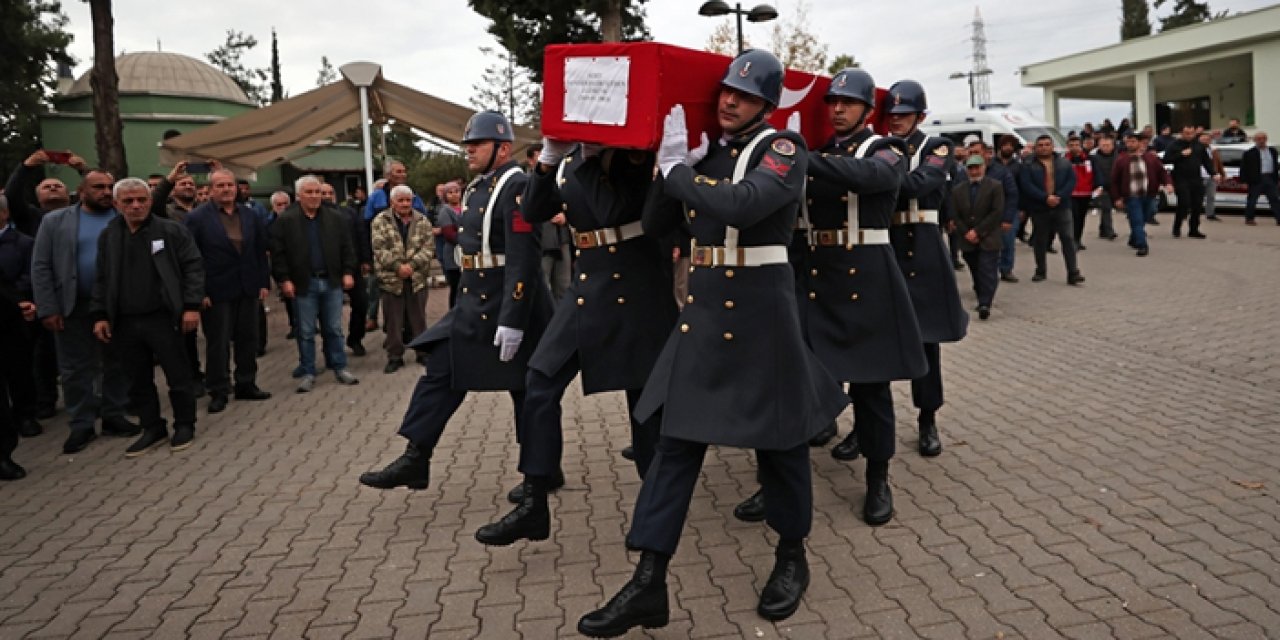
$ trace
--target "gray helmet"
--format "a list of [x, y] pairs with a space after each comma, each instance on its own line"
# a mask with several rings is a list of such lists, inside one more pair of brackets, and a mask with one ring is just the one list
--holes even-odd
[[514, 135], [511, 124], [503, 114], [496, 111], [489, 110], [476, 112], [468, 121], [465, 127], [461, 142], [465, 144], [493, 140], [501, 142], [514, 142]]
[[925, 91], [921, 84], [913, 80], [901, 80], [891, 86], [885, 99], [888, 107], [886, 112], [892, 114], [923, 113], [927, 112], [927, 101]]
[[864, 70], [850, 67], [842, 70], [834, 76], [826, 94], [826, 98], [843, 97], [860, 101], [869, 106], [874, 107], [876, 86], [872, 76]]
[[730, 64], [721, 82], [722, 86], [761, 98], [774, 107], [778, 105], [783, 87], [784, 70], [779, 60], [771, 52], [755, 49], [741, 52]]

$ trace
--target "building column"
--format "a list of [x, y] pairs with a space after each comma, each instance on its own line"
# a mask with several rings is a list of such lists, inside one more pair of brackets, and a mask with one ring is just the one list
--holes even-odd
[[1060, 128], [1059, 117], [1059, 101], [1058, 92], [1053, 87], [1045, 86], [1043, 90], [1044, 94], [1044, 120], [1056, 128]]
[[1140, 131], [1145, 125], [1150, 124], [1158, 132], [1159, 128], [1156, 124], [1155, 94], [1150, 72], [1146, 71], [1140, 71], [1134, 77], [1135, 94], [1134, 105], [1134, 129]]
[[1259, 130], [1269, 132], [1273, 146], [1276, 140], [1280, 140], [1280, 88], [1277, 84], [1273, 75], [1280, 64], [1280, 42], [1262, 43], [1253, 51], [1252, 68], [1252, 92], [1251, 101], [1248, 106], [1254, 110], [1254, 121], [1252, 126], [1247, 125], [1245, 112], [1238, 114], [1248, 130], [1255, 131]]

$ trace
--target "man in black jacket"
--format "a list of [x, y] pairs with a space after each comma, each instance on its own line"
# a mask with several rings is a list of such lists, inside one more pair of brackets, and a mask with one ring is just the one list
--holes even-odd
[[[321, 185], [322, 199], [326, 206], [330, 206], [336, 209], [346, 217], [359, 267], [359, 281], [371, 273], [373, 261], [369, 222], [364, 221], [361, 213], [350, 207], [338, 203], [333, 185], [325, 183]], [[356, 286], [348, 291], [351, 309], [346, 340], [346, 344], [351, 350], [353, 356], [363, 357], [367, 352], [362, 343], [367, 332], [366, 323], [369, 303], [368, 288]]]
[[1037, 138], [1034, 147], [1034, 156], [1026, 162], [1020, 178], [1019, 191], [1033, 223], [1032, 242], [1035, 254], [1036, 270], [1031, 281], [1038, 282], [1046, 279], [1046, 252], [1055, 234], [1061, 239], [1063, 256], [1068, 272], [1068, 283], [1072, 285], [1083, 283], [1085, 279], [1078, 269], [1076, 252], [1073, 238], [1070, 199], [1075, 183], [1075, 174], [1069, 162], [1054, 152], [1052, 137], [1044, 135]]
[[[116, 184], [112, 195], [120, 216], [112, 220], [98, 238], [97, 266], [90, 312], [94, 320], [93, 335], [108, 346], [108, 356], [120, 361], [132, 379], [130, 398], [138, 410], [144, 433], [126, 451], [126, 457], [136, 457], [167, 440], [175, 452], [189, 447], [194, 437], [195, 403], [191, 388], [191, 374], [185, 355], [181, 333], [195, 331], [199, 323], [199, 308], [204, 295], [204, 268], [199, 252], [189, 232], [179, 223], [150, 215], [152, 196], [146, 181], [128, 177]], [[160, 405], [153, 377], [156, 361], [164, 371], [174, 414], [174, 434], [169, 440], [166, 422], [160, 417]]]
[[1112, 202], [1115, 196], [1110, 193], [1110, 180], [1117, 154], [1115, 139], [1109, 134], [1103, 134], [1099, 140], [1097, 149], [1090, 157], [1092, 168], [1093, 189], [1092, 196], [1100, 210], [1100, 218], [1099, 237], [1108, 240], [1115, 240], [1118, 236], [1114, 229], [1112, 219]]
[[271, 227], [272, 242], [271, 251], [272, 270], [284, 296], [296, 300], [297, 337], [300, 361], [294, 377], [302, 378], [296, 391], [303, 393], [311, 391], [315, 383], [315, 339], [318, 324], [323, 334], [326, 363], [341, 384], [354, 385], [359, 380], [348, 371], [341, 324], [342, 319], [343, 291], [354, 288], [357, 265], [354, 247], [347, 220], [335, 208], [323, 206], [322, 183], [316, 176], [309, 175], [298, 179], [294, 184], [298, 201], [278, 217]]
[[1167, 147], [1163, 155], [1164, 164], [1173, 166], [1171, 172], [1176, 192], [1177, 202], [1176, 216], [1172, 232], [1174, 238], [1181, 238], [1181, 228], [1185, 219], [1188, 223], [1188, 237], [1202, 239], [1207, 237], [1199, 231], [1201, 213], [1204, 206], [1205, 190], [1200, 171], [1201, 167], [1218, 182], [1222, 177], [1216, 173], [1209, 154], [1196, 138], [1194, 127], [1184, 124], [1179, 138], [1172, 141]]
[[1266, 196], [1271, 210], [1279, 226], [1280, 224], [1280, 207], [1277, 203], [1280, 198], [1276, 184], [1280, 181], [1280, 162], [1275, 148], [1267, 146], [1268, 138], [1267, 133], [1259, 131], [1254, 136], [1255, 146], [1244, 152], [1241, 163], [1240, 179], [1248, 185], [1248, 191], [1245, 210], [1246, 224], [1255, 225], [1254, 219], [1256, 206], [1260, 195]]
[[236, 201], [236, 180], [231, 171], [218, 170], [210, 174], [210, 200], [189, 213], [184, 220], [203, 258], [206, 296], [203, 302], [202, 318], [205, 326], [208, 389], [211, 397], [208, 409], [211, 414], [225, 410], [232, 389], [228, 356], [234, 344], [235, 378], [234, 395], [237, 400], [266, 400], [271, 395], [256, 386], [259, 304], [268, 294], [269, 271], [267, 259], [268, 233], [265, 221], [249, 207]]

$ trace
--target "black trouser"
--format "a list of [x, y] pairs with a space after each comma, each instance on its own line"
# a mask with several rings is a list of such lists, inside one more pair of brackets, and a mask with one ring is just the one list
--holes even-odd
[[1100, 214], [1099, 235], [1103, 238], [1111, 238], [1117, 235], [1113, 225], [1113, 202], [1114, 198], [1108, 192], [1104, 190], [1103, 194], [1098, 197]]
[[201, 363], [197, 340], [197, 336], [200, 330], [198, 327], [198, 330], [183, 334], [183, 338], [184, 352], [188, 360], [189, 367], [193, 381], [204, 380], [204, 374], [201, 370]]
[[[468, 391], [452, 389], [452, 361], [448, 341], [440, 341], [431, 348], [426, 358], [426, 371], [419, 379], [413, 391], [398, 433], [409, 441], [429, 460], [449, 420], [465, 399]], [[514, 407], [517, 441], [521, 443], [525, 391], [509, 391]]]
[[850, 383], [849, 388], [849, 396], [852, 400], [854, 419], [854, 426], [860, 451], [871, 461], [889, 461], [896, 453], [895, 420], [892, 395], [889, 382], [878, 383]]
[[265, 302], [260, 300], [258, 303], [258, 349], [260, 353], [266, 350], [268, 338], [267, 321]]
[[1061, 240], [1063, 257], [1069, 274], [1078, 271], [1075, 245], [1072, 239], [1071, 211], [1067, 206], [1061, 206], [1055, 209], [1030, 213], [1033, 219], [1032, 240], [1036, 265], [1036, 273], [1042, 274], [1046, 273], [1046, 255], [1055, 233]]
[[947, 237], [949, 249], [953, 266], [960, 263], [960, 244], [962, 240], [958, 237], [956, 232], [947, 233]]
[[349, 297], [351, 310], [348, 324], [347, 345], [360, 344], [367, 333], [366, 324], [369, 308], [369, 299], [367, 287], [356, 286], [347, 291]]
[[[580, 363], [576, 353], [551, 377], [530, 366], [526, 378], [526, 395], [523, 420], [524, 432], [521, 436], [519, 471], [530, 477], [547, 477], [556, 475], [560, 470], [563, 442], [561, 401], [566, 390], [580, 370]], [[631, 442], [635, 452], [635, 464], [639, 475], [643, 480], [652, 461], [661, 423], [661, 411], [657, 411], [645, 423], [638, 423], [631, 417]], [[641, 394], [642, 389], [628, 389], [626, 395], [629, 413], [633, 410]]]
[[1175, 186], [1177, 202], [1175, 219], [1173, 229], [1173, 234], [1180, 234], [1184, 220], [1188, 221], [1189, 233], [1195, 234], [1199, 232], [1200, 218], [1203, 208], [1205, 193], [1203, 181], [1197, 177], [1193, 179], [1175, 179]]
[[206, 384], [210, 394], [229, 395], [231, 388], [229, 360], [234, 352], [235, 374], [235, 389], [255, 386], [257, 369], [256, 350], [259, 344], [258, 327], [258, 316], [259, 300], [255, 297], [243, 297], [235, 300], [216, 302], [202, 313], [206, 343], [206, 357], [207, 361]]
[[912, 380], [912, 400], [915, 407], [923, 412], [934, 413], [944, 404], [943, 384], [940, 361], [940, 346], [935, 343], [924, 343], [923, 346], [929, 369], [923, 376]]
[[461, 269], [449, 269], [443, 271], [450, 290], [449, 297], [449, 309], [455, 307], [461, 276]]
[[[30, 353], [31, 342], [28, 338], [18, 310], [12, 306], [8, 308], [0, 308], [0, 314], [6, 314], [5, 318], [0, 318], [0, 460], [9, 460], [19, 441], [16, 410], [11, 410], [11, 403], [17, 403], [25, 393], [34, 407], [34, 395], [30, 388], [31, 376], [31, 361], [29, 355], [24, 358], [23, 353]], [[24, 380], [29, 388], [23, 388]]]
[[[627, 537], [628, 546], [673, 556], [676, 550], [708, 445], [661, 435], [655, 455], [636, 501], [632, 527]], [[755, 450], [765, 504], [766, 522], [784, 541], [800, 541], [808, 536], [811, 528], [813, 507], [811, 473], [808, 443], [787, 450]]]
[[1256, 212], [1256, 207], [1260, 197], [1264, 196], [1268, 199], [1268, 204], [1278, 224], [1280, 224], [1280, 191], [1277, 187], [1277, 181], [1272, 175], [1261, 176], [1258, 182], [1249, 185], [1246, 198], [1245, 216], [1248, 221], [1254, 220]]
[[33, 372], [35, 387], [35, 399], [38, 407], [52, 409], [56, 407], [59, 393], [58, 388], [58, 369], [56, 349], [54, 336], [38, 320], [26, 324], [34, 345], [33, 360]]
[[1073, 237], [1077, 248], [1082, 245], [1083, 232], [1092, 200], [1090, 197], [1073, 197], [1071, 199], [1073, 230]]
[[999, 250], [974, 249], [963, 253], [964, 260], [969, 265], [972, 282], [979, 306], [991, 307], [999, 281], [998, 265], [1000, 254]]
[[173, 319], [167, 311], [142, 315], [124, 316], [112, 323], [109, 350], [110, 357], [118, 358], [131, 377], [131, 382], [129, 395], [144, 428], [155, 428], [164, 424], [161, 419], [158, 393], [154, 381], [154, 371], [157, 361], [165, 374], [170, 402], [173, 409], [175, 425], [194, 425], [196, 418], [195, 400], [192, 394], [192, 380], [180, 330], [174, 326]]

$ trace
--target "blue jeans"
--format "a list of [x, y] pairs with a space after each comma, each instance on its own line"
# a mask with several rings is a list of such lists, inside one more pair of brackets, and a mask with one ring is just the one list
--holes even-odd
[[1131, 230], [1130, 244], [1136, 248], [1148, 248], [1145, 224], [1155, 213], [1158, 203], [1158, 198], [1140, 197], [1131, 197], [1125, 198], [1126, 211]]
[[343, 370], [347, 366], [342, 328], [343, 290], [325, 279], [313, 278], [309, 283], [307, 292], [296, 298], [297, 341], [299, 356], [299, 365], [305, 375], [315, 375], [315, 339], [318, 321], [323, 335], [326, 365], [335, 372]]
[[1009, 230], [1002, 233], [1002, 241], [1003, 245], [1000, 251], [998, 268], [1001, 275], [1011, 274], [1014, 268], [1016, 249], [1016, 234], [1017, 224], [1014, 224]]

